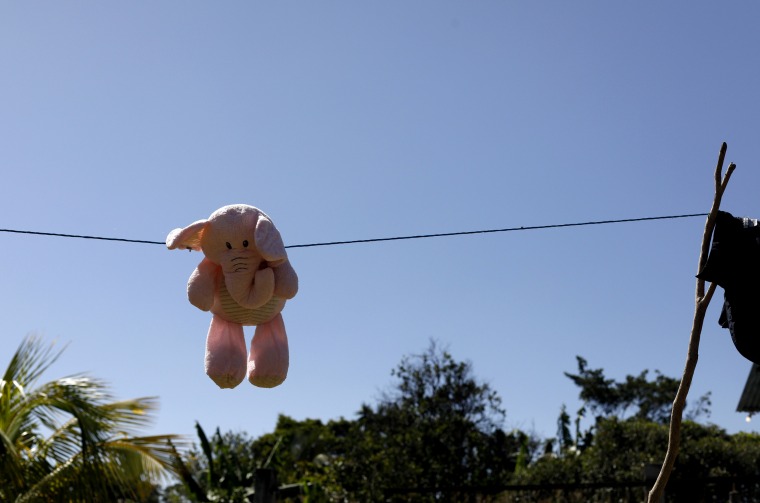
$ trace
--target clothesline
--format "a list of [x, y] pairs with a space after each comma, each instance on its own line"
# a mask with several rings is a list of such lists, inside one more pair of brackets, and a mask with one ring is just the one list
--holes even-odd
[[[285, 248], [301, 248], [379, 242], [430, 238], [520, 231], [549, 229], [623, 223], [688, 218], [706, 216], [708, 213], [688, 214], [603, 220], [569, 223], [513, 227], [493, 229], [412, 235], [377, 238], [359, 239], [290, 245], [285, 246]], [[144, 244], [164, 245], [165, 241], [158, 241], [71, 234], [11, 229], [0, 229], [0, 232], [44, 236], [110, 241]]]

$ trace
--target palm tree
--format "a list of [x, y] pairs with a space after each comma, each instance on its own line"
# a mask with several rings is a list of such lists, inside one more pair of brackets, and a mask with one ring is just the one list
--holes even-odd
[[172, 455], [175, 451], [171, 441], [181, 440], [175, 435], [135, 436], [136, 432], [150, 423], [158, 404], [157, 397], [146, 397], [120, 401], [113, 400], [104, 381], [81, 374], [61, 378], [36, 386], [37, 380], [57, 359], [64, 350], [54, 351], [54, 344], [46, 345], [37, 337], [30, 336], [23, 339], [0, 380], [0, 501], [23, 502], [71, 501], [113, 501], [126, 498], [142, 500], [157, 482], [173, 473]]

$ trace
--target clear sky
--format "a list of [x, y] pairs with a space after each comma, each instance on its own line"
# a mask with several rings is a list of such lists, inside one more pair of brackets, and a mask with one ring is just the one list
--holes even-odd
[[[712, 201], [714, 168], [720, 144], [728, 141], [728, 160], [738, 163], [722, 207], [738, 216], [760, 217], [760, 99], [760, 6], [750, 2], [383, 1], [183, 2], [4, 2], [0, 8], [0, 228], [164, 241], [167, 233], [231, 203], [249, 203], [269, 213], [288, 244], [707, 212]], [[562, 373], [576, 370], [576, 354], [617, 380], [649, 368], [677, 378], [682, 372], [692, 320], [696, 269], [704, 217], [684, 219], [290, 250], [289, 256], [300, 278], [300, 291], [283, 312], [290, 340], [291, 364], [287, 382], [269, 391], [244, 383], [232, 390], [219, 390], [203, 372], [204, 341], [211, 316], [188, 304], [185, 282], [202, 256], [156, 246], [0, 233], [0, 362], [4, 366], [24, 335], [34, 332], [70, 345], [48, 378], [84, 371], [111, 381], [119, 398], [159, 395], [162, 406], [154, 431], [193, 434], [193, 423], [258, 434], [271, 431], [280, 412], [298, 419], [351, 417], [392, 383], [390, 372], [404, 355], [423, 351], [434, 337], [499, 392], [507, 412], [506, 426], [553, 437], [561, 405], [578, 410], [577, 389]], [[708, 313], [691, 398], [712, 391], [712, 421], [731, 432], [759, 429], [734, 410], [750, 368], [717, 322], [722, 295], [720, 290]]]

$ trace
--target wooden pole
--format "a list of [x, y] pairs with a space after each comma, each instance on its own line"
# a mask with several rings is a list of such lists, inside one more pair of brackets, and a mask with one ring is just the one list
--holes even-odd
[[[683, 412], [698, 359], [698, 352], [702, 327], [707, 308], [715, 291], [716, 285], [712, 282], [705, 292], [705, 281], [697, 278], [694, 319], [688, 346], [685, 368], [673, 405], [670, 422], [667, 452], [659, 474], [655, 483], [648, 495], [648, 503], [656, 503], [660, 501], [676, 460], [680, 446], [680, 431]], [[715, 172], [715, 193], [712, 206], [707, 218], [703, 234], [698, 267], [698, 272], [703, 267], [709, 254], [709, 250], [716, 217], [719, 210], [722, 197], [731, 175], [735, 168], [735, 164], [731, 163], [723, 177], [722, 172], [727, 146], [724, 141], [721, 148]]]
[[277, 501], [278, 484], [275, 470], [270, 468], [259, 468], [255, 470], [254, 489], [254, 503], [276, 503]]

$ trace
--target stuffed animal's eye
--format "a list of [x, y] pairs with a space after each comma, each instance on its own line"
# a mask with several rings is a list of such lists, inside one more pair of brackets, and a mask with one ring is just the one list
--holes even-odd
[[232, 249], [232, 247], [230, 243], [228, 242], [225, 243], [227, 248], [230, 249]]
[[244, 240], [242, 244], [243, 244], [243, 247], [248, 247], [249, 242], [247, 241], [249, 240]]

